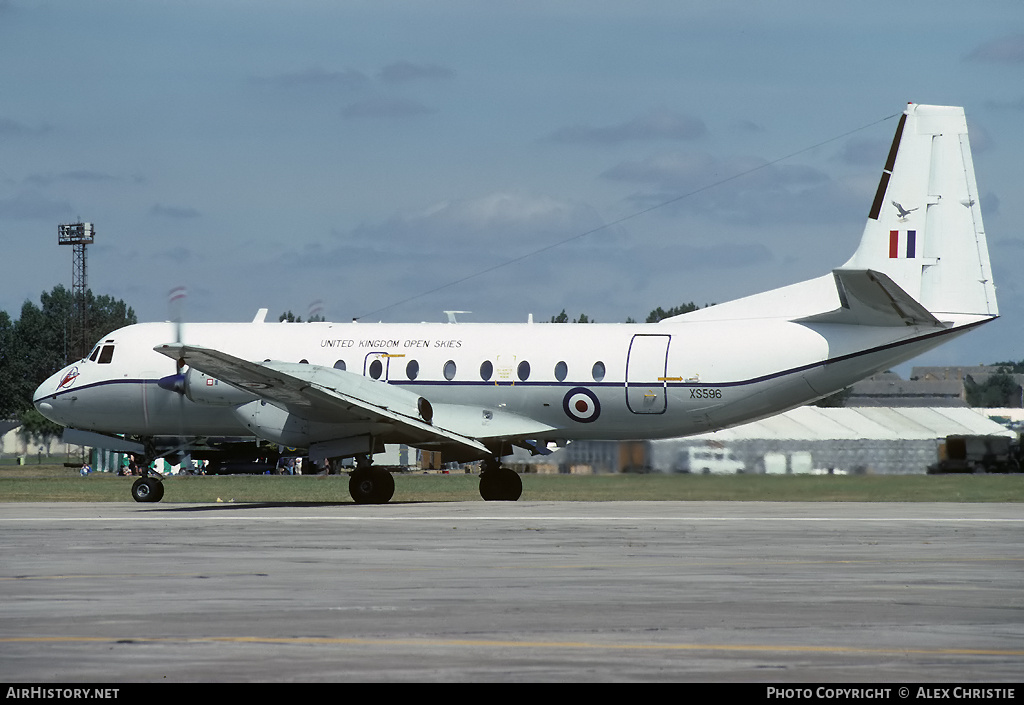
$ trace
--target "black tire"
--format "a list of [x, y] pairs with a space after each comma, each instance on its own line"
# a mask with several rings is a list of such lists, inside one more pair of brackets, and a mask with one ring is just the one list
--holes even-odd
[[157, 502], [161, 500], [164, 494], [164, 488], [162, 482], [153, 478], [147, 477], [143, 477], [135, 481], [132, 486], [131, 491], [132, 496], [135, 501], [148, 503]]
[[484, 471], [480, 477], [479, 491], [482, 498], [486, 501], [517, 501], [522, 495], [522, 481], [518, 474], [511, 469], [503, 467]]
[[390, 472], [382, 469], [375, 468], [373, 469], [359, 469], [351, 473], [349, 484], [350, 495], [357, 504], [383, 504], [390, 501], [394, 493], [395, 486], [394, 479]]

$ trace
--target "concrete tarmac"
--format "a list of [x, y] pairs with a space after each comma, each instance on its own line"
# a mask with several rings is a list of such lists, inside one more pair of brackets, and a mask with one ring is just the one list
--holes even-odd
[[1024, 644], [1024, 504], [958, 504], [692, 502], [349, 504], [0, 504], [0, 681], [38, 684], [43, 682], [610, 681], [1015, 683], [1021, 680]]

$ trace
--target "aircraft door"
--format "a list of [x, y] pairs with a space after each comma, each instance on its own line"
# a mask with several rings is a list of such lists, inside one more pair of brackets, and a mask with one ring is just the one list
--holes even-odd
[[389, 367], [389, 363], [392, 356], [393, 355], [380, 351], [367, 354], [364, 360], [364, 367], [363, 374], [373, 379], [386, 382], [388, 381]]
[[665, 412], [667, 407], [667, 358], [671, 336], [659, 334], [639, 334], [633, 336], [628, 353], [625, 381], [626, 403], [631, 412], [638, 414], [660, 414]]

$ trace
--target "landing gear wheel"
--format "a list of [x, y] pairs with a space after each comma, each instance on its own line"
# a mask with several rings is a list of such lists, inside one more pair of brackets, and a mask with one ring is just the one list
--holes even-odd
[[133, 499], [138, 502], [159, 502], [162, 498], [164, 494], [164, 488], [161, 481], [150, 477], [142, 477], [134, 482], [131, 491]]
[[349, 491], [354, 501], [358, 504], [383, 504], [390, 501], [394, 493], [395, 486], [394, 479], [390, 472], [377, 468], [359, 468], [350, 474]]
[[486, 501], [517, 501], [522, 495], [522, 482], [519, 474], [509, 468], [499, 467], [485, 470], [481, 473], [479, 488], [481, 497]]

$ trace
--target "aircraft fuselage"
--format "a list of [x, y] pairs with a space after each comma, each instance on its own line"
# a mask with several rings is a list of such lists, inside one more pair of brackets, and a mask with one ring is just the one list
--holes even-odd
[[[530, 421], [533, 440], [670, 438], [737, 424], [796, 406], [844, 388], [868, 371], [909, 359], [959, 331], [884, 327], [875, 329], [768, 319], [737, 322], [666, 322], [659, 324], [389, 324], [280, 323], [188, 324], [181, 329], [182, 340], [222, 351], [253, 362], [278, 361], [340, 369], [413, 392], [434, 404], [478, 408], [484, 419], [478, 437], [487, 438], [486, 413]], [[96, 349], [112, 346], [106, 362], [102, 353], [65, 368], [41, 385], [34, 401], [47, 416], [79, 429], [144, 436], [205, 435], [259, 435], [275, 442], [301, 446], [339, 435], [337, 425], [309, 423], [289, 430], [254, 432], [250, 414], [239, 409], [266, 404], [211, 377], [187, 396], [160, 386], [159, 381], [176, 372], [174, 361], [152, 350], [178, 335], [173, 323], [150, 323], [127, 327], [108, 335]], [[379, 430], [382, 442], [392, 442], [384, 428], [369, 428], [370, 435]]]

